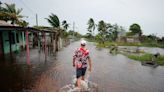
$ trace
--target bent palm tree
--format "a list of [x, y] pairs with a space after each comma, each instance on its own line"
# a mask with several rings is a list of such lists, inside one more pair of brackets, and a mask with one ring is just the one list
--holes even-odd
[[94, 21], [91, 17], [88, 22], [88, 30], [93, 37], [94, 35], [94, 31], [96, 26]]
[[66, 30], [67, 30], [69, 26], [69, 25], [65, 19], [62, 23], [62, 25], [65, 31]]
[[100, 37], [101, 35], [101, 40], [104, 45], [106, 33], [107, 31], [107, 27], [105, 26], [107, 26], [105, 22], [102, 20], [100, 22], [99, 20], [98, 26], [98, 30]]
[[55, 35], [54, 36], [55, 40], [54, 38], [56, 46], [55, 47], [55, 51], [58, 51], [58, 44], [59, 38], [61, 31], [59, 18], [57, 17], [58, 16], [52, 13], [53, 14], [49, 15], [49, 18], [45, 18], [52, 27], [57, 29], [57, 31]]
[[69, 39], [67, 39], [69, 35], [67, 31], [67, 30], [69, 26], [69, 25], [65, 19], [63, 22], [62, 20], [62, 25], [64, 30], [62, 32], [62, 38], [63, 36], [65, 43], [64, 41], [65, 47], [67, 45], [69, 41], [67, 40]]

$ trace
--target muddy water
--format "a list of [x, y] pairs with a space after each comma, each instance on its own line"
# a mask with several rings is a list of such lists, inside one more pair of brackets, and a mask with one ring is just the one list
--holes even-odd
[[[67, 47], [62, 49], [61, 51], [57, 53], [56, 57], [52, 56], [51, 55], [45, 63], [44, 59], [44, 55], [35, 54], [38, 53], [34, 51], [34, 55], [31, 56], [32, 60], [32, 62], [31, 60], [32, 66], [26, 66], [25, 64], [24, 57], [22, 57], [18, 60], [14, 61], [16, 62], [11, 64], [6, 63], [2, 63], [0, 69], [0, 76], [1, 92], [55, 92], [59, 90], [59, 88], [60, 88], [70, 83], [72, 79], [72, 76], [75, 75], [75, 70], [72, 66], [72, 58], [73, 52], [78, 46], [79, 48], [79, 42], [75, 42], [73, 43]], [[108, 49], [96, 49], [93, 43], [89, 43], [88, 42], [87, 47], [90, 51], [90, 55], [93, 62], [93, 69], [90, 76], [90, 81], [92, 81], [98, 84], [98, 86], [99, 92], [164, 92], [164, 67], [158, 66], [160, 67], [154, 68], [143, 66], [139, 63], [141, 62], [131, 60], [127, 58], [122, 55], [115, 55], [115, 56], [108, 53]]]
[[162, 55], [164, 55], [164, 49], [163, 48], [153, 47], [143, 47], [129, 46], [119, 46], [119, 48], [129, 48], [133, 50], [139, 49], [144, 51], [144, 52], [153, 54], [160, 53]]

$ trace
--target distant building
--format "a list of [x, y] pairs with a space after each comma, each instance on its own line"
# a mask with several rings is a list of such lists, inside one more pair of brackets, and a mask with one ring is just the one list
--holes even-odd
[[117, 41], [120, 42], [124, 42], [135, 43], [139, 43], [140, 42], [139, 37], [139, 35], [137, 33], [136, 35], [130, 36], [122, 36], [118, 37]]

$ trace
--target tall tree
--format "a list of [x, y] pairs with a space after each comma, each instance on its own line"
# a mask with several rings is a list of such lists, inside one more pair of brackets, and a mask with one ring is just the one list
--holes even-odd
[[118, 37], [119, 27], [117, 24], [114, 24], [113, 27], [113, 39], [115, 42]]
[[69, 25], [65, 19], [63, 22], [62, 20], [62, 25], [65, 31], [68, 29]]
[[68, 38], [69, 34], [68, 34], [67, 30], [69, 26], [69, 25], [65, 19], [64, 21], [63, 19], [62, 24], [64, 30], [62, 32], [61, 37], [63, 37], [65, 42], [64, 42], [66, 46], [68, 42], [69, 42], [67, 38]]
[[107, 31], [107, 27], [106, 23], [102, 20], [100, 22], [99, 20], [98, 27], [98, 31], [101, 37], [101, 40], [104, 45], [106, 33]]
[[139, 34], [140, 37], [142, 35], [142, 31], [140, 25], [135, 23], [131, 25], [129, 29], [133, 35], [138, 34]]
[[58, 51], [58, 45], [59, 37], [61, 33], [62, 29], [61, 31], [60, 24], [60, 22], [58, 16], [52, 13], [53, 14], [49, 15], [48, 19], [47, 17], [46, 19], [51, 26], [56, 29], [58, 29], [56, 31], [58, 32], [54, 35], [55, 39], [54, 38], [56, 46], [55, 51]]
[[58, 16], [52, 13], [50, 16], [49, 14], [49, 18], [46, 18], [46, 19], [51, 26], [55, 28], [60, 28], [60, 22]]
[[89, 32], [93, 37], [94, 35], [94, 31], [96, 26], [94, 21], [93, 18], [91, 18], [89, 19], [87, 25], [88, 23], [88, 28], [87, 28]]

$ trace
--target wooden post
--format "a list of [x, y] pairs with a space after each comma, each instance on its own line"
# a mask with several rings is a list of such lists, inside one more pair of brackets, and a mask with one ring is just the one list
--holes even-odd
[[40, 39], [41, 41], [40, 36], [38, 31], [37, 35], [38, 33], [38, 44], [39, 54], [41, 50], [41, 46], [40, 43], [41, 43]]
[[22, 50], [24, 50], [25, 46], [25, 41], [24, 32], [22, 32], [22, 46], [23, 46]]
[[8, 33], [9, 37], [8, 35], [9, 39], [10, 51], [10, 59], [12, 59], [12, 48], [11, 35], [11, 31], [9, 31], [9, 35]]
[[45, 62], [47, 59], [47, 53], [46, 40], [46, 33], [44, 31], [43, 36], [44, 34], [44, 46], [45, 58]]
[[29, 46], [29, 42], [28, 31], [26, 31], [26, 60], [28, 61], [26, 61], [29, 66], [30, 64], [30, 57]]

